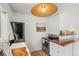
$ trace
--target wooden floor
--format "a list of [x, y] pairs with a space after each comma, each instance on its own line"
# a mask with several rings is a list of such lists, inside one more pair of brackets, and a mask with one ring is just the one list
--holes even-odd
[[[31, 56], [48, 56], [44, 51], [40, 50], [32, 52], [31, 51]], [[0, 56], [3, 56], [1, 52], [0, 51]]]
[[48, 56], [44, 51], [40, 50], [32, 52], [31, 51], [31, 56]]
[[0, 52], [0, 56], [3, 56], [3, 52], [1, 50]]

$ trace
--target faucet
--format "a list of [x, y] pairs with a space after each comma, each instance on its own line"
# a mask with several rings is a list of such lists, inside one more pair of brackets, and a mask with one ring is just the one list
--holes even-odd
[[[18, 37], [16, 33], [11, 33], [10, 35], [9, 33], [8, 39], [9, 47], [12, 43], [10, 41], [10, 37], [11, 35], [15, 35], [16, 40], [18, 40]], [[12, 40], [11, 39], [11, 41], [12, 41]]]

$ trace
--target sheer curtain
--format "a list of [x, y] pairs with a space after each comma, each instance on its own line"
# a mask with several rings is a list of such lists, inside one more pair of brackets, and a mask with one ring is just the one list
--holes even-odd
[[12, 31], [9, 18], [8, 15], [8, 14], [1, 6], [0, 8], [0, 13], [1, 25], [1, 40], [0, 44], [2, 44], [4, 45], [0, 47], [3, 47], [1, 48], [4, 54], [7, 55], [12, 55], [8, 44], [7, 41], [10, 39], [8, 37], [10, 36], [8, 35], [12, 33]]
[[8, 18], [8, 13], [6, 11], [2, 11], [1, 14], [1, 30], [2, 28], [1, 32], [2, 30], [1, 36], [2, 34], [2, 39], [4, 40], [8, 40], [9, 33], [10, 35], [12, 33], [12, 29], [10, 23], [9, 16]]

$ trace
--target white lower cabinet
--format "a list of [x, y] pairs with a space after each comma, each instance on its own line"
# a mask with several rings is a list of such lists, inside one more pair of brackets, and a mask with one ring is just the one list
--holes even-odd
[[73, 45], [71, 44], [69, 44], [65, 46], [64, 47], [65, 56], [72, 56], [73, 51], [73, 47], [72, 49]]
[[62, 46], [52, 42], [50, 42], [50, 56], [79, 56], [79, 42], [72, 43], [65, 46]]
[[70, 44], [66, 46], [62, 46], [52, 42], [50, 42], [50, 56], [72, 56], [72, 44]]
[[58, 51], [58, 48], [55, 55], [60, 56], [64, 56], [64, 49], [62, 48], [61, 50], [61, 47]]
[[57, 44], [50, 42], [50, 55], [53, 56], [63, 56], [64, 54], [64, 48], [61, 46]]
[[79, 56], [79, 42], [75, 42], [77, 43], [73, 43], [73, 55], [75, 56]]

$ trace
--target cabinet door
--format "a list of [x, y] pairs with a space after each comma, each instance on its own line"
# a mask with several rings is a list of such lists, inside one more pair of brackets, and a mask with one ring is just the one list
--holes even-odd
[[51, 56], [55, 56], [55, 44], [52, 42], [50, 42], [50, 54]]
[[50, 49], [50, 56], [56, 56], [56, 52], [53, 48], [51, 51]]
[[73, 44], [73, 55], [75, 56], [79, 56], [79, 42], [77, 42]]
[[73, 50], [71, 49], [73, 49], [72, 44], [70, 44], [64, 47], [65, 51], [65, 56], [72, 56], [72, 54]]
[[53, 56], [63, 56], [64, 54], [64, 47], [55, 43], [51, 42], [50, 45], [50, 55]]
[[56, 56], [64, 56], [64, 47], [60, 45], [57, 45], [56, 52]]

